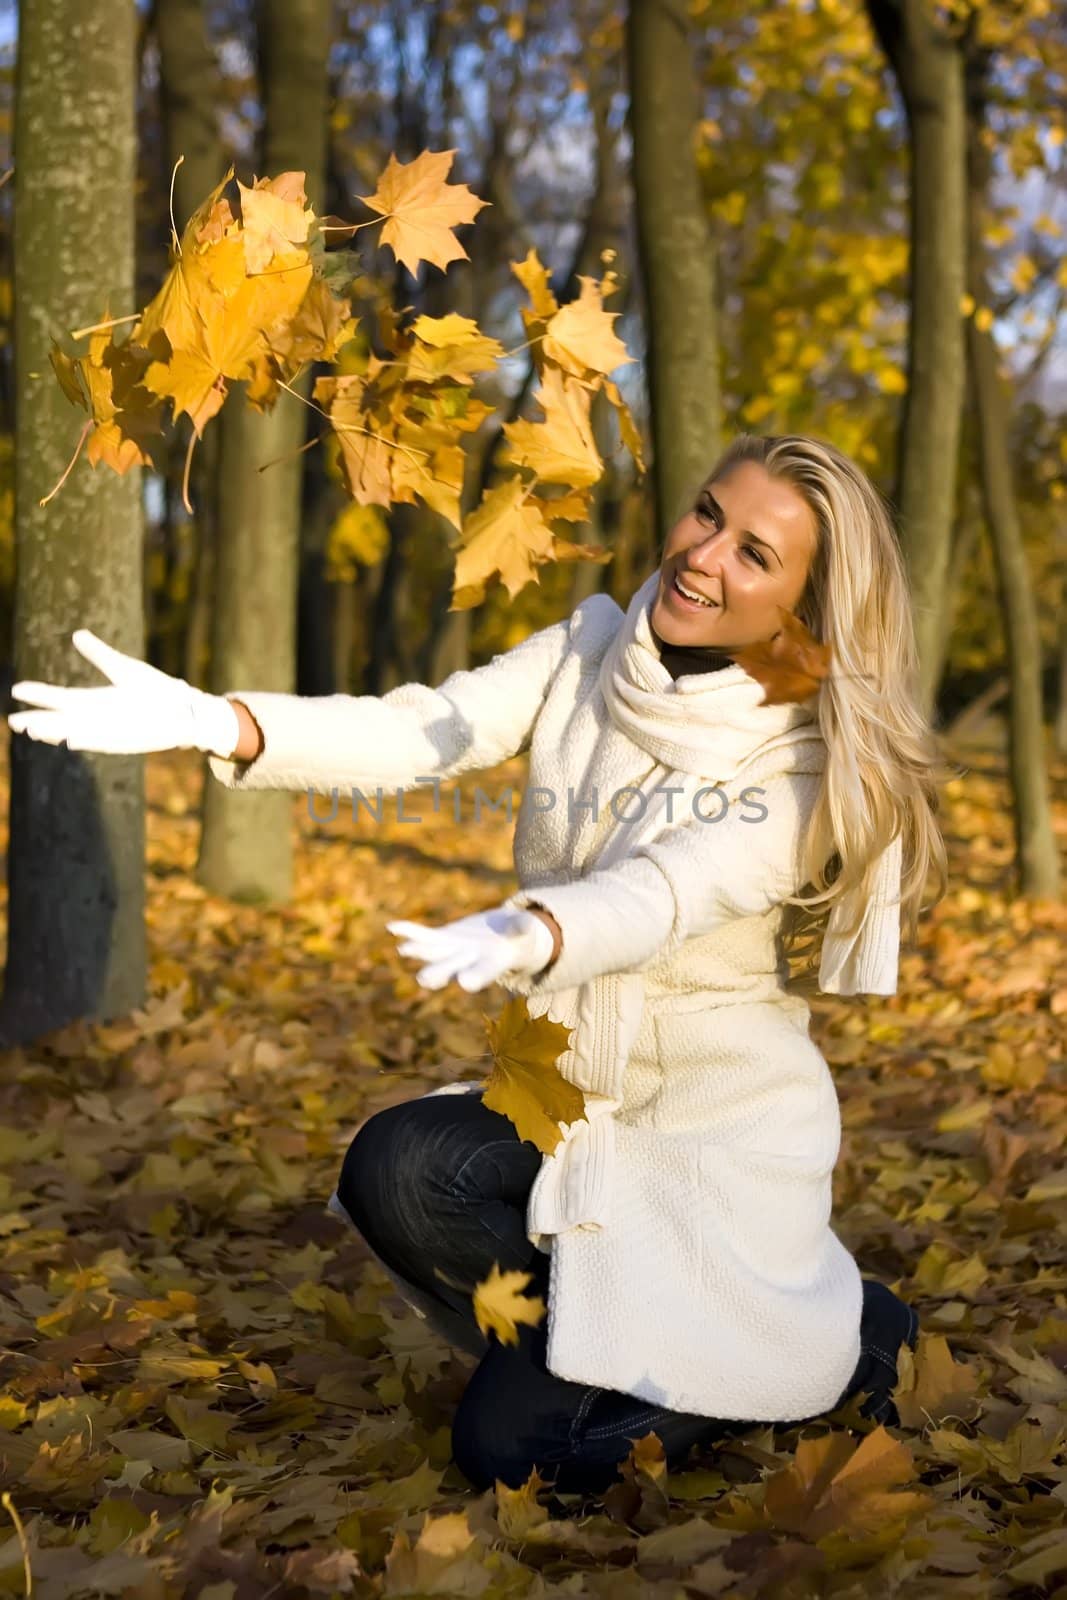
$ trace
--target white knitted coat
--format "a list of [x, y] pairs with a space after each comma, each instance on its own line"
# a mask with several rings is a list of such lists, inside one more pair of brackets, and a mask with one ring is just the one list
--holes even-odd
[[674, 800], [674, 823], [620, 852], [617, 817], [634, 811], [621, 789], [647, 782], [651, 761], [610, 719], [598, 683], [599, 667], [624, 615], [610, 597], [599, 594], [483, 667], [454, 673], [436, 689], [411, 682], [380, 696], [305, 697], [234, 689], [264, 731], [264, 751], [250, 764], [209, 757], [212, 775], [232, 789], [359, 790], [368, 798], [486, 768], [529, 747], [529, 783], [515, 824], [514, 857], [520, 888], [507, 905], [541, 904], [554, 914], [564, 935], [560, 956], [543, 977], [504, 984], [575, 1030], [559, 1070], [587, 1093], [589, 1121], [567, 1125], [565, 1144], [544, 1161], [527, 1209], [528, 1236], [551, 1255], [547, 1361], [552, 1373], [683, 1411], [727, 1419], [792, 1421], [834, 1405], [858, 1363], [862, 1288], [859, 1268], [830, 1225], [833, 1171], [841, 1141], [837, 1095], [827, 1064], [809, 1035], [809, 1007], [783, 990], [782, 897], [802, 888], [801, 847], [826, 760], [821, 738], [756, 752], [738, 777], [720, 785], [732, 801], [722, 821], [693, 826], [690, 804]]

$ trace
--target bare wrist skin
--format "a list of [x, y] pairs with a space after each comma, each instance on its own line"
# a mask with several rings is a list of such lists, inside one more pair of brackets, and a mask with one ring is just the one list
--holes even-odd
[[251, 761], [262, 751], [264, 742], [262, 733], [257, 723], [243, 702], [231, 696], [227, 696], [236, 713], [241, 731], [237, 746], [229, 759], [244, 761]]
[[562, 947], [562, 931], [553, 915], [545, 909], [529, 904], [526, 909], [543, 922], [549, 929], [553, 937], [553, 948], [551, 958], [546, 964], [545, 970], [553, 964], [558, 957]]

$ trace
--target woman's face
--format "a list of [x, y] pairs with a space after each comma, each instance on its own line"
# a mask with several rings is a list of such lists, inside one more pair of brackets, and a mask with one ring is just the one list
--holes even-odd
[[[759, 462], [743, 461], [703, 488], [693, 509], [679, 520], [667, 535], [650, 621], [660, 640], [675, 645], [712, 646], [729, 650], [770, 640], [780, 630], [779, 605], [791, 611], [801, 599], [816, 547], [817, 528], [813, 512], [795, 487], [771, 476]], [[685, 599], [675, 587], [676, 577], [691, 591], [712, 602], [709, 606]]]

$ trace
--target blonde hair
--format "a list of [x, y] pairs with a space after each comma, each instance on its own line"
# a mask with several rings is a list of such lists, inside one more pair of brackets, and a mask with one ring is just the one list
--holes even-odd
[[[870, 895], [874, 858], [900, 832], [902, 852], [901, 941], [915, 941], [920, 913], [942, 899], [948, 886], [947, 855], [938, 821], [941, 782], [966, 770], [947, 760], [941, 740], [922, 711], [918, 689], [918, 657], [908, 581], [889, 505], [861, 468], [831, 444], [806, 435], [764, 436], [744, 433], [729, 443], [704, 482], [710, 484], [742, 461], [755, 461], [775, 478], [790, 483], [806, 501], [817, 523], [817, 543], [804, 593], [794, 611], [817, 640], [831, 646], [830, 670], [817, 695], [817, 716], [827, 749], [826, 769], [806, 839], [804, 864], [807, 880], [801, 895], [787, 898], [781, 936], [784, 961], [800, 965], [785, 982], [789, 992], [809, 994], [817, 989], [817, 964], [829, 911], [838, 899], [857, 889], [860, 908]], [[936, 879], [933, 899], [924, 907], [920, 899], [931, 869]]]

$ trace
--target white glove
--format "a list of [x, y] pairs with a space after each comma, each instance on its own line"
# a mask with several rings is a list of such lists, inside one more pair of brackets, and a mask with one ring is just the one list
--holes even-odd
[[136, 658], [122, 653], [83, 628], [72, 633], [72, 642], [79, 652], [112, 681], [108, 687], [66, 687], [26, 679], [12, 685], [12, 697], [45, 709], [13, 712], [7, 719], [12, 730], [53, 745], [66, 742], [68, 749], [120, 753], [135, 753], [188, 748], [230, 757], [240, 738], [240, 724], [234, 707], [226, 697], [206, 693]]
[[453, 977], [469, 992], [481, 990], [505, 974], [535, 974], [547, 965], [553, 954], [554, 937], [546, 923], [529, 911], [500, 908], [460, 919], [435, 929], [409, 921], [395, 921], [385, 924], [394, 935], [407, 937], [407, 942], [398, 946], [399, 954], [428, 962], [417, 974], [417, 981], [425, 988], [438, 989]]

